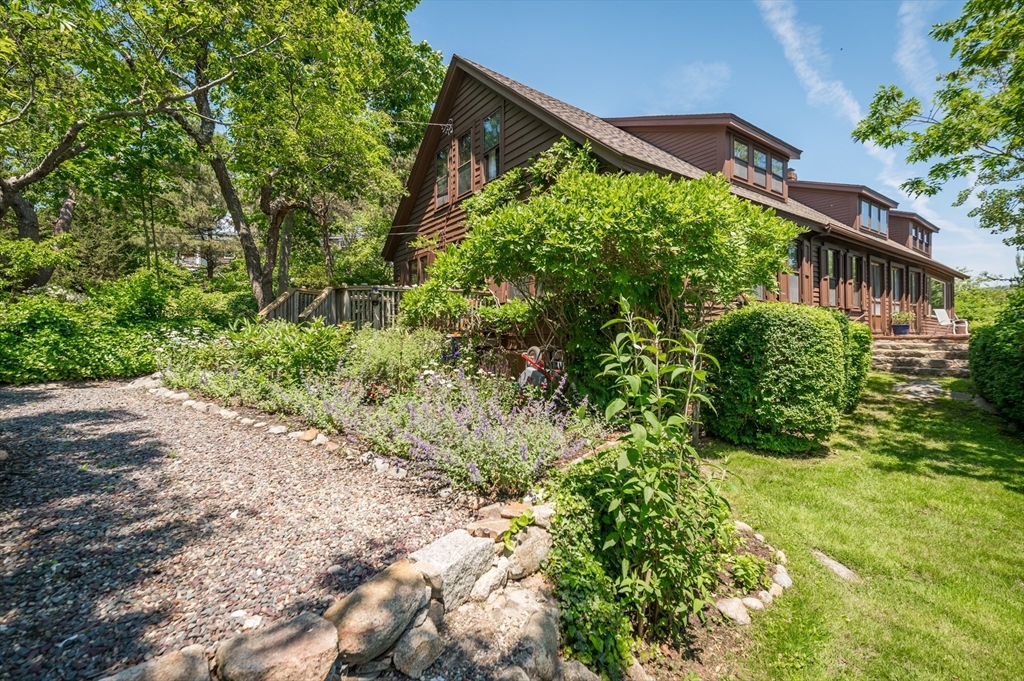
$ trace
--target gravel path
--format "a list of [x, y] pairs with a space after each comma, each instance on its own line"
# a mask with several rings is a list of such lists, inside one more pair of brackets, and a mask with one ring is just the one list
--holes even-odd
[[0, 448], [10, 453], [0, 467], [0, 679], [90, 679], [195, 642], [209, 647], [243, 628], [308, 609], [318, 612], [386, 565], [471, 520], [468, 512], [431, 494], [422, 481], [389, 479], [342, 455], [197, 412], [116, 382], [0, 388]]

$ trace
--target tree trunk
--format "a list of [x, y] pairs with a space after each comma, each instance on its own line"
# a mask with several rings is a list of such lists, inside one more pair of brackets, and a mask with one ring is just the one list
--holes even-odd
[[330, 284], [333, 277], [333, 255], [331, 250], [329, 229], [326, 225], [321, 225], [322, 247], [324, 255], [326, 279], [328, 284]]
[[73, 212], [76, 205], [76, 195], [74, 189], [70, 188], [66, 197], [59, 211], [57, 220], [54, 222], [53, 232], [55, 236], [59, 236], [70, 231], [73, 216]]
[[[259, 309], [266, 307], [273, 299], [272, 266], [276, 259], [277, 243], [277, 235], [274, 231], [273, 219], [271, 221], [271, 229], [268, 233], [267, 251], [270, 258], [271, 268], [263, 267], [259, 249], [246, 216], [224, 159], [219, 153], [212, 153], [209, 161], [239, 237], [251, 287]], [[279, 231], [280, 222], [276, 227]]]
[[17, 219], [18, 237], [31, 239], [35, 243], [39, 243], [40, 239], [38, 216], [31, 201], [24, 198], [20, 192], [16, 192], [12, 201], [11, 207]]
[[294, 218], [294, 212], [289, 212], [282, 225], [281, 238], [281, 243], [278, 267], [277, 282], [277, 295], [279, 296], [289, 288], [290, 279], [289, 270], [291, 247], [291, 241]]

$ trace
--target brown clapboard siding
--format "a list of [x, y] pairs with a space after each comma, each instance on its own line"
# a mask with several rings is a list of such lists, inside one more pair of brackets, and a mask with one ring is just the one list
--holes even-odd
[[791, 182], [788, 188], [790, 198], [800, 202], [820, 212], [833, 218], [844, 225], [853, 225], [857, 214], [856, 197], [844, 192], [832, 192], [817, 190], [812, 190], [796, 187]]
[[685, 160], [708, 172], [714, 173], [723, 171], [721, 139], [724, 135], [724, 129], [720, 132], [709, 131], [691, 132], [682, 131], [672, 132], [651, 131], [643, 129], [631, 130], [635, 135], [673, 155]]

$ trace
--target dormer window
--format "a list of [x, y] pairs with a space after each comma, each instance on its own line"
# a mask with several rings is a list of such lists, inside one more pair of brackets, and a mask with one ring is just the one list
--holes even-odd
[[780, 194], [783, 193], [783, 182], [785, 170], [785, 163], [780, 159], [773, 157], [771, 161], [772, 183], [772, 191]]
[[768, 155], [761, 150], [755, 149], [753, 154], [754, 162], [754, 174], [753, 181], [756, 186], [766, 188], [767, 182], [767, 177]]
[[882, 207], [866, 200], [861, 199], [860, 204], [860, 225], [862, 229], [866, 229], [884, 235], [888, 235], [888, 209]]
[[748, 180], [749, 153], [750, 151], [749, 145], [739, 139], [734, 139], [733, 144], [733, 176], [744, 181]]

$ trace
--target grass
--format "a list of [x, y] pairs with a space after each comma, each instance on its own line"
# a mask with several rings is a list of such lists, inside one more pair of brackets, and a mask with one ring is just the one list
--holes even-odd
[[[729, 494], [736, 516], [765, 534], [770, 543], [786, 551], [795, 585], [771, 609], [754, 615], [753, 640], [741, 664], [744, 679], [914, 679], [1000, 680], [1024, 677], [1024, 442], [997, 417], [984, 413], [971, 403], [942, 399], [931, 402], [908, 401], [892, 392], [891, 385], [902, 379], [886, 374], [872, 374], [863, 403], [844, 423], [821, 456], [798, 459], [760, 453], [716, 443], [710, 446], [712, 457], [729, 457], [729, 468], [738, 475], [737, 489]], [[817, 548], [853, 569], [864, 581], [860, 585], [843, 582], [810, 555]]]

